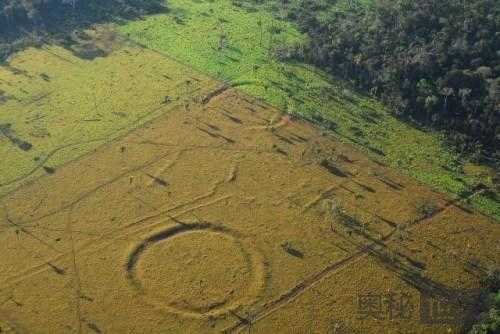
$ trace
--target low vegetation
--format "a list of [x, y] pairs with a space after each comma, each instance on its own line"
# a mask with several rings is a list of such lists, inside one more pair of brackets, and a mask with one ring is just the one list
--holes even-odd
[[[453, 149], [449, 143], [450, 136], [436, 131], [427, 131], [424, 127], [433, 127], [444, 121], [434, 122], [437, 116], [429, 116], [432, 122], [412, 116], [412, 112], [394, 106], [386, 90], [370, 91], [388, 102], [390, 107], [366, 93], [357, 92], [359, 88], [368, 89], [365, 76], [354, 75], [354, 67], [346, 65], [349, 59], [344, 59], [345, 79], [339, 81], [338, 76], [344, 76], [340, 67], [323, 66], [327, 64], [341, 64], [328, 57], [341, 52], [324, 40], [330, 33], [348, 37], [347, 26], [333, 29], [340, 22], [357, 19], [361, 20], [371, 7], [371, 1], [289, 1], [285, 2], [248, 0], [232, 1], [228, 0], [195, 2], [184, 0], [173, 0], [166, 2], [162, 0], [104, 1], [13, 1], [0, 3], [0, 42], [1, 58], [6, 59], [13, 51], [33, 45], [43, 45], [48, 42], [60, 45], [83, 58], [102, 56], [102, 49], [88, 43], [74, 43], [74, 32], [98, 22], [115, 22], [120, 24], [119, 30], [134, 41], [181, 61], [220, 80], [231, 82], [245, 92], [269, 102], [286, 112], [309, 120], [335, 133], [380, 161], [457, 198], [465, 198], [470, 205], [500, 220], [500, 197], [495, 187], [497, 183], [495, 169], [468, 162], [470, 149], [476, 146], [475, 152], [484, 152], [482, 142], [471, 146], [471, 141], [464, 141], [464, 151]], [[450, 105], [457, 103], [451, 95], [446, 101], [448, 110], [457, 110]], [[406, 116], [406, 122], [402, 122], [393, 110], [399, 111]], [[496, 121], [490, 117], [487, 123], [491, 130]], [[0, 102], [6, 98], [5, 93], [0, 91]], [[308, 62], [316, 63], [317, 67], [310, 66]], [[455, 131], [456, 136], [467, 135]], [[481, 135], [487, 135], [488, 131], [481, 131]], [[143, 15], [164, 12], [160, 15]], [[360, 35], [364, 32], [360, 30], [355, 33]], [[130, 21], [140, 17], [144, 19]]]
[[[60, 166], [82, 155], [181, 104], [183, 100], [210, 89], [211, 83], [204, 77], [179, 64], [156, 53], [124, 42], [115, 33], [105, 30], [96, 32], [91, 30], [77, 34], [81, 37], [67, 49], [57, 46], [46, 45], [41, 48], [30, 48], [11, 57], [6, 65], [0, 67], [0, 105], [0, 154], [2, 162], [0, 166], [0, 197], [27, 181], [43, 173], [54, 174]], [[186, 75], [197, 81], [187, 88]]]
[[[470, 197], [479, 183], [493, 189], [494, 170], [468, 163], [465, 155], [450, 148], [443, 133], [422, 130], [407, 122], [403, 122], [378, 100], [366, 94], [358, 93], [356, 86], [332, 76], [326, 72], [297, 60], [310, 43], [308, 37], [299, 31], [300, 27], [284, 19], [296, 10], [290, 10], [299, 2], [293, 1], [285, 8], [273, 1], [264, 2], [223, 0], [215, 2], [206, 1], [170, 0], [168, 14], [156, 15], [121, 25], [118, 29], [125, 35], [149, 48], [162, 52], [222, 80], [247, 83], [239, 87], [242, 91], [262, 99], [289, 113], [302, 117], [333, 131], [347, 141], [354, 144], [377, 159], [439, 190], [456, 197], [468, 197], [469, 204], [483, 212], [500, 219], [500, 200], [497, 192], [484, 192]], [[348, 3], [341, 1], [334, 6], [321, 7], [322, 1], [314, 3], [324, 9], [314, 12], [319, 17], [329, 17], [329, 12], [348, 9]]]
[[[496, 270], [500, 257], [494, 246], [500, 239], [500, 211], [500, 177], [496, 154], [498, 135], [498, 32], [497, 12], [491, 0], [454, 1], [362, 0], [167, 0], [133, 0], [0, 0], [0, 237], [6, 251], [0, 263], [2, 310], [0, 314], [0, 332], [21, 332], [21, 327], [40, 332], [218, 332], [308, 332], [313, 322], [317, 332], [369, 332], [429, 330], [413, 301], [449, 302], [463, 310], [456, 331], [489, 334], [500, 332], [500, 275]], [[388, 313], [361, 320], [361, 296], [388, 306]], [[392, 318], [394, 303], [416, 313]], [[453, 325], [436, 323], [433, 330], [453, 331]]]
[[417, 212], [420, 218], [427, 218], [432, 216], [438, 209], [437, 205], [431, 201], [427, 200], [418, 204], [417, 208]]

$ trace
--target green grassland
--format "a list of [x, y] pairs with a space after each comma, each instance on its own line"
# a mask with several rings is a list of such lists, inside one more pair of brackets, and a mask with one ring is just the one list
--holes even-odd
[[[200, 71], [218, 79], [238, 84], [242, 91], [271, 103], [284, 111], [315, 122], [379, 160], [421, 181], [453, 196], [466, 196], [479, 182], [491, 186], [491, 176], [488, 168], [465, 163], [453, 152], [446, 147], [440, 134], [421, 131], [393, 117], [384, 105], [374, 99], [355, 92], [342, 82], [309, 65], [277, 59], [272, 51], [276, 49], [299, 50], [308, 40], [292, 24], [276, 18], [284, 15], [271, 0], [258, 7], [229, 0], [210, 1], [168, 0], [170, 12], [123, 24], [117, 28], [122, 35], [149, 48], [145, 49], [128, 42], [118, 43], [114, 38], [94, 42], [108, 51], [99, 58], [87, 57], [95, 48], [85, 36], [82, 45], [59, 47], [48, 45], [38, 49], [32, 48], [14, 55], [5, 65], [0, 66], [0, 163], [0, 196], [32, 178], [47, 172], [43, 167], [55, 168], [173, 108], [177, 102], [198, 93], [187, 88], [186, 80]], [[498, 194], [485, 193], [469, 198], [471, 206], [500, 220], [500, 200]], [[30, 150], [21, 150], [12, 138], [31, 143]], [[333, 10], [342, 10], [346, 0], [334, 6], [327, 6], [324, 15]], [[209, 89], [210, 83], [202, 80], [195, 89]], [[164, 104], [167, 94], [173, 102]], [[175, 58], [177, 62], [163, 55]]]
[[[374, 157], [439, 190], [454, 196], [465, 196], [479, 182], [488, 184], [491, 180], [487, 168], [476, 167], [464, 169], [464, 163], [457, 154], [446, 147], [441, 134], [424, 132], [404, 123], [392, 116], [385, 106], [373, 99], [353, 92], [337, 81], [311, 66], [278, 60], [270, 54], [269, 48], [279, 45], [291, 45], [296, 48], [306, 41], [306, 37], [300, 34], [290, 23], [277, 19], [261, 7], [247, 8], [236, 7], [231, 0], [211, 1], [171, 0], [168, 3], [171, 10], [169, 14], [153, 16], [120, 26], [119, 31], [147, 47], [167, 54], [221, 80], [252, 83], [241, 87], [244, 92], [260, 98], [288, 112], [316, 122], [335, 132], [347, 141], [353, 143]], [[500, 199], [498, 194], [472, 196], [469, 201], [472, 206], [484, 213], [500, 219]], [[220, 48], [220, 37], [224, 35], [224, 46]]]
[[[169, 55], [195, 68], [221, 80], [247, 83], [239, 88], [244, 92], [260, 98], [288, 112], [316, 122], [380, 160], [420, 181], [452, 196], [467, 196], [479, 182], [491, 186], [491, 171], [486, 167], [466, 165], [458, 155], [445, 146], [441, 134], [421, 131], [393, 117], [384, 105], [374, 99], [354, 92], [341, 82], [308, 65], [278, 60], [271, 54], [270, 49], [287, 45], [292, 49], [299, 49], [307, 40], [292, 24], [275, 18], [265, 7], [237, 7], [232, 0], [207, 1], [181, 0], [168, 0], [170, 12], [127, 23], [118, 27], [121, 33], [146, 47]], [[469, 197], [469, 203], [481, 212], [500, 219], [500, 199], [498, 194], [484, 193]]]
[[[210, 79], [199, 75], [188, 68], [155, 52], [132, 45], [121, 45], [106, 56], [93, 59], [82, 59], [69, 50], [60, 47], [48, 45], [40, 49], [30, 48], [13, 56], [8, 63], [0, 67], [0, 131], [0, 189], [0, 196], [39, 175], [55, 172], [57, 167], [150, 120], [169, 110], [183, 101], [186, 96], [201, 94], [201, 90], [210, 89]], [[187, 88], [185, 82], [190, 76], [200, 79], [199, 83], [193, 83]], [[170, 102], [164, 102], [167, 95]]]

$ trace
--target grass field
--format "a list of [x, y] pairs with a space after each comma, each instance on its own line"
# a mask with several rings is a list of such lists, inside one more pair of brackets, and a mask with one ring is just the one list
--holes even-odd
[[[468, 208], [468, 204], [499, 219], [498, 203], [486, 196], [467, 193], [477, 182], [490, 183], [487, 168], [464, 163], [443, 146], [439, 135], [423, 132], [397, 120], [378, 101], [354, 92], [346, 85], [305, 64], [281, 62], [270, 56], [269, 46], [300, 45], [307, 40], [291, 25], [277, 20], [262, 10], [238, 9], [231, 1], [169, 0], [171, 12], [118, 26], [104, 26], [73, 34], [74, 42], [63, 46], [49, 44], [17, 53], [0, 67], [0, 240], [0, 333], [350, 333], [463, 333], [482, 287], [481, 279], [492, 275], [500, 262], [500, 224]], [[377, 317], [361, 319], [359, 298], [376, 295], [381, 303], [405, 299], [413, 306], [411, 314], [395, 319]], [[453, 324], [422, 322], [423, 297], [459, 315]], [[463, 198], [450, 201], [448, 194]]]
[[[58, 169], [55, 174], [39, 178], [0, 198], [0, 244], [4, 245], [0, 263], [0, 330], [9, 333], [362, 333], [462, 333], [470, 305], [461, 296], [481, 287], [479, 278], [493, 270], [499, 262], [500, 225], [463, 207], [461, 202], [450, 203], [444, 195], [368, 158], [364, 153], [332, 136], [323, 136], [321, 130], [307, 122], [282, 117], [280, 111], [230, 88], [187, 108], [182, 105]], [[356, 297], [373, 294], [399, 298], [403, 294], [413, 310], [402, 319], [361, 319]], [[419, 309], [421, 295], [453, 306], [458, 315], [454, 323], [423, 324]]]
[[[441, 134], [424, 132], [400, 121], [391, 115], [388, 109], [372, 98], [352, 92], [349, 88], [318, 70], [306, 65], [276, 60], [269, 52], [270, 46], [283, 45], [299, 45], [307, 41], [291, 24], [275, 19], [266, 11], [258, 7], [252, 10], [237, 8], [230, 0], [212, 1], [172, 0], [168, 2], [171, 12], [167, 15], [154, 16], [120, 26], [119, 31], [147, 47], [167, 54], [219, 79], [245, 83], [241, 90], [266, 101], [285, 111], [316, 122], [335, 132], [347, 141], [354, 143], [372, 156], [437, 189], [453, 196], [466, 196], [478, 183], [491, 184], [491, 170], [485, 167], [466, 165], [459, 156], [446, 147]], [[482, 212], [500, 219], [500, 199], [498, 194], [487, 193], [470, 197], [470, 204]], [[220, 49], [221, 36], [225, 36], [223, 45]]]
[[[5, 98], [1, 103], [0, 122], [0, 153], [2, 160], [0, 167], [0, 196], [36, 176], [54, 172], [57, 167], [81, 155], [167, 111], [184, 100], [210, 88], [210, 79], [156, 53], [135, 46], [117, 42], [113, 51], [109, 55], [91, 60], [82, 59], [66, 49], [48, 45], [41, 49], [29, 49], [14, 56], [6, 66], [0, 67], [0, 91]], [[189, 77], [192, 83], [185, 83]]]

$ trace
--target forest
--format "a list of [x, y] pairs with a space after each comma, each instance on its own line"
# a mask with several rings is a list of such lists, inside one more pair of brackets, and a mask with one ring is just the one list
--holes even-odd
[[381, 98], [392, 107], [394, 113], [423, 127], [446, 131], [450, 141], [459, 151], [471, 153], [475, 157], [498, 157], [500, 144], [500, 2], [493, 0], [444, 0], [440, 1], [428, 0], [417, 1], [403, 0], [376, 1], [368, 4], [349, 0], [342, 10], [327, 11], [333, 4], [329, 1], [306, 0], [299, 2], [282, 2], [289, 18], [295, 20], [311, 38], [305, 59], [336, 75], [352, 82], [358, 88], [368, 93]]

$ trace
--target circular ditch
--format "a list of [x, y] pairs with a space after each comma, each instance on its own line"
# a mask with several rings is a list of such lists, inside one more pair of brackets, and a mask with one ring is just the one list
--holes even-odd
[[147, 302], [169, 310], [191, 316], [201, 316], [223, 314], [242, 305], [254, 303], [264, 284], [264, 264], [257, 251], [238, 234], [227, 228], [207, 223], [180, 225], [152, 234], [135, 246], [128, 257], [126, 268], [128, 278], [131, 284]]

